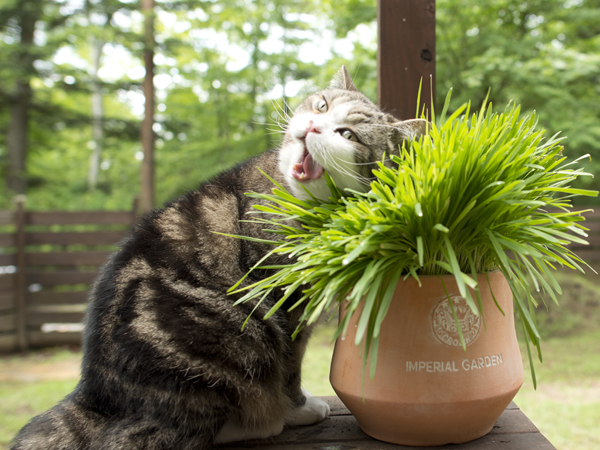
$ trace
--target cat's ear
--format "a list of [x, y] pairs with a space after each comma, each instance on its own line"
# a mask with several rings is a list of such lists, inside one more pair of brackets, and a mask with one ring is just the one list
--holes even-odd
[[423, 119], [409, 119], [411, 120], [399, 121], [391, 124], [394, 130], [394, 140], [398, 143], [405, 140], [412, 140], [428, 133], [431, 125], [427, 120]]
[[353, 91], [358, 91], [344, 65], [340, 69], [333, 78], [330, 83], [330, 89], [337, 89]]

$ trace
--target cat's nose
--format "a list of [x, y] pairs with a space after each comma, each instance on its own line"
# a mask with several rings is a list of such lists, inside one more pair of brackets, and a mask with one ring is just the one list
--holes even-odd
[[310, 120], [308, 126], [306, 130], [306, 135], [307, 135], [312, 132], [317, 133], [321, 133], [321, 132], [320, 128], [317, 125], [316, 126], [312, 120]]

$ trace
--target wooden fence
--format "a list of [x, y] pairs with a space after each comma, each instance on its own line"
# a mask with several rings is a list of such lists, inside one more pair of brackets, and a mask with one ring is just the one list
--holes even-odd
[[24, 350], [28, 348], [67, 344], [80, 344], [82, 321], [90, 286], [96, 277], [99, 268], [116, 248], [115, 244], [122, 239], [135, 221], [136, 201], [131, 211], [42, 212], [26, 211], [24, 201], [18, 201], [15, 212], [0, 211], [0, 351]]
[[[98, 269], [115, 249], [115, 244], [123, 238], [135, 220], [136, 205], [129, 211], [47, 212], [24, 211], [24, 202], [19, 202], [15, 212], [0, 211], [0, 352], [56, 345], [76, 345], [80, 343], [83, 317], [89, 289], [97, 275]], [[590, 229], [588, 240], [591, 246], [574, 246], [573, 250], [590, 264], [600, 264], [600, 212], [585, 213], [585, 226]]]

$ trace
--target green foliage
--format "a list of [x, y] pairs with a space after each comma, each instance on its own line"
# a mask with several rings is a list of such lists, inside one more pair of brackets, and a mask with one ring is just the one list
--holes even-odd
[[[587, 171], [595, 173], [600, 169], [600, 103], [596, 101], [600, 93], [598, 78], [600, 71], [600, 1], [596, 0], [497, 0], [493, 2], [482, 2], [478, 0], [437, 0], [436, 5], [436, 74], [438, 92], [454, 91], [453, 109], [469, 100], [479, 109], [487, 95], [494, 105], [505, 105], [511, 100], [521, 105], [525, 114], [539, 113], [540, 124], [552, 134], [559, 132], [569, 138], [564, 153], [569, 159], [588, 152], [593, 158], [582, 162]], [[338, 37], [344, 37], [368, 24], [372, 26], [376, 24], [376, 0], [350, 0], [343, 2], [323, 1], [324, 12], [331, 18]], [[376, 46], [362, 38], [355, 46], [351, 66], [358, 70], [359, 79], [356, 85], [369, 90], [368, 94], [373, 98], [376, 72], [369, 67], [376, 59]], [[600, 189], [600, 180], [588, 177], [575, 180], [574, 186]], [[445, 98], [438, 95], [437, 106], [440, 111]], [[586, 199], [585, 203], [597, 203], [598, 199]]]
[[8, 449], [10, 442], [21, 428], [36, 414], [40, 414], [50, 408], [72, 391], [77, 384], [77, 380], [53, 380], [34, 383], [10, 382], [3, 382], [0, 386], [0, 397], [2, 401], [0, 408], [0, 448]]
[[582, 260], [565, 246], [572, 242], [587, 244], [580, 212], [572, 211], [571, 198], [577, 196], [597, 196], [597, 192], [571, 188], [570, 184], [580, 176], [590, 175], [565, 162], [557, 136], [544, 140], [544, 130], [538, 130], [536, 116], [520, 117], [520, 107], [510, 104], [502, 114], [493, 113], [490, 105], [484, 105], [478, 114], [470, 115], [470, 104], [462, 105], [446, 120], [446, 112], [450, 102], [449, 94], [440, 118], [432, 123], [429, 135], [402, 148], [401, 157], [391, 156], [396, 168], [380, 163], [368, 193], [350, 192], [353, 196], [344, 195], [328, 180], [333, 193], [330, 202], [297, 200], [278, 184], [272, 195], [248, 194], [271, 202], [275, 205], [256, 207], [277, 217], [263, 222], [276, 226], [276, 232], [286, 237], [270, 252], [298, 258], [294, 264], [280, 266], [259, 266], [276, 270], [273, 275], [242, 289], [249, 291], [239, 302], [265, 297], [275, 289], [283, 289], [284, 296], [264, 317], [269, 318], [293, 292], [301, 288], [302, 296], [292, 308], [305, 304], [299, 328], [315, 322], [323, 312], [341, 304], [347, 312], [335, 335], [343, 334], [353, 313], [362, 305], [355, 344], [365, 344], [365, 357], [371, 353], [371, 376], [374, 375], [379, 332], [398, 279], [403, 276], [435, 275], [450, 274], [455, 277], [460, 293], [475, 314], [482, 310], [476, 274], [500, 269], [509, 283], [526, 335], [539, 351], [540, 337], [535, 320], [536, 300], [529, 290], [529, 283], [555, 300], [561, 289], [551, 272], [558, 266], [581, 270]]
[[[290, 97], [301, 97], [314, 88], [309, 80], [316, 72], [314, 65], [298, 59], [299, 48], [320, 33], [304, 16], [308, 3], [302, 0], [263, 0], [249, 3], [237, 0], [216, 3], [199, 2], [196, 9], [184, 7], [176, 11], [165, 9], [172, 21], [171, 25], [158, 24], [165, 42], [164, 51], [169, 57], [159, 70], [173, 82], [161, 96], [159, 106], [163, 111], [156, 117], [159, 121], [157, 159], [158, 198], [162, 202], [178, 195], [237, 163], [278, 145], [279, 140], [272, 128], [277, 128], [276, 122], [283, 122], [279, 108], [289, 112]], [[274, 88], [281, 90], [280, 106], [273, 104]], [[289, 86], [294, 83], [296, 87], [291, 94]]]
[[[598, 74], [600, 70], [600, 57], [597, 51], [600, 41], [600, 2], [593, 0], [578, 1], [550, 0], [516, 1], [502, 0], [491, 2], [441, 0], [436, 3], [437, 39], [437, 92], [443, 92], [452, 87], [456, 95], [455, 106], [471, 99], [478, 107], [490, 89], [493, 104], [505, 104], [510, 100], [520, 104], [527, 114], [538, 111], [541, 125], [553, 134], [559, 132], [568, 138], [564, 153], [568, 158], [587, 153], [592, 154], [592, 159], [582, 162], [587, 171], [597, 173], [600, 157], [600, 104], [594, 100], [599, 94]], [[587, 177], [574, 182], [575, 186], [599, 189], [598, 180]]]
[[[4, 82], [0, 96], [7, 101], [0, 102], [0, 126], [4, 129], [9, 127], [14, 84], [25, 71], [33, 92], [28, 114], [29, 118], [27, 160], [28, 207], [34, 209], [125, 209], [131, 206], [133, 192], [138, 190], [137, 162], [134, 155], [139, 137], [137, 119], [118, 97], [117, 92], [123, 85], [104, 81], [104, 151], [98, 188], [92, 191], [85, 185], [92, 137], [90, 111], [91, 107], [90, 94], [93, 81], [89, 71], [90, 45], [92, 36], [111, 42], [112, 49], [124, 49], [133, 42], [130, 32], [111, 23], [112, 17], [118, 12], [123, 16], [137, 6], [113, 0], [75, 4], [51, 0], [38, 1], [20, 0], [0, 6], [0, 69]], [[5, 136], [0, 133], [0, 171], [3, 175], [0, 190], [2, 207], [9, 207], [12, 194], [3, 184], [9, 169]], [[35, 18], [36, 38], [33, 44], [27, 45], [20, 41], [18, 22], [26, 13]], [[25, 59], [15, 57], [20, 54], [28, 55]]]
[[[562, 294], [558, 298], [559, 302], [555, 304], [549, 294], [541, 293], [541, 306], [536, 312], [536, 325], [544, 341], [551, 338], [557, 338], [595, 331], [600, 323], [600, 291], [598, 287], [597, 274], [591, 274], [587, 277], [578, 273], [574, 274], [566, 271], [559, 271], [554, 275], [562, 290]], [[532, 294], [536, 295], [535, 289], [532, 285]], [[546, 360], [548, 355], [545, 351]]]
[[[370, 98], [376, 100], [376, 0], [359, 0], [310, 2], [306, 0], [214, 1], [157, 1], [156, 14], [157, 112], [156, 187], [158, 202], [166, 201], [247, 157], [278, 145], [278, 138], [269, 131], [277, 117], [272, 98], [292, 107], [306, 94], [326, 85], [335, 71], [345, 63], [360, 89]], [[10, 106], [16, 80], [25, 75], [32, 80], [28, 164], [28, 208], [129, 208], [132, 196], [139, 191], [139, 138], [143, 37], [139, 2], [104, 0], [82, 2], [6, 0], [0, 8], [0, 131], [0, 208], [9, 207], [13, 193], [5, 189], [8, 167], [5, 133], [10, 123]], [[541, 125], [552, 134], [560, 131], [569, 138], [564, 154], [569, 158], [589, 152], [593, 159], [582, 161], [589, 173], [598, 170], [600, 143], [599, 60], [600, 31], [599, 0], [548, 0], [480, 2], [476, 0], [439, 0], [436, 4], [436, 56], [438, 93], [454, 87], [454, 108], [470, 98], [477, 109], [490, 90], [490, 101], [499, 106], [514, 100], [528, 114], [538, 111]], [[105, 107], [103, 156], [97, 189], [91, 191], [86, 185], [92, 137], [91, 111], [91, 45], [95, 39], [104, 42], [101, 81]], [[25, 46], [19, 40], [19, 20], [27, 11], [36, 17], [36, 38], [33, 45]], [[574, 181], [574, 186], [600, 189], [597, 179], [586, 177]], [[324, 56], [316, 58], [305, 49], [325, 50]]]
[[73, 390], [77, 383], [82, 353], [58, 347], [18, 354], [0, 355], [0, 450], [8, 450], [10, 442], [21, 428], [35, 416], [51, 408]]
[[[597, 393], [600, 370], [600, 360], [597, 356], [600, 352], [600, 334], [595, 321], [593, 330], [565, 337], [548, 339], [544, 343], [545, 363], [538, 367], [539, 385], [536, 391], [527, 379], [514, 401], [556, 448], [567, 450], [591, 450], [599, 448], [600, 440], [597, 431], [597, 424], [600, 420], [600, 399]], [[527, 368], [527, 360], [523, 366]], [[525, 345], [521, 345], [523, 352]]]

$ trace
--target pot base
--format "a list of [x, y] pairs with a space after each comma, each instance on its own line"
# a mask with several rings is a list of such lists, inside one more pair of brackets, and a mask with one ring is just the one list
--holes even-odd
[[463, 443], [482, 437], [491, 431], [497, 419], [507, 407], [518, 390], [516, 389], [498, 397], [472, 401], [437, 404], [404, 404], [391, 402], [367, 400], [339, 392], [338, 395], [342, 401], [354, 414], [362, 430], [375, 439], [393, 444], [409, 446], [438, 446]]

